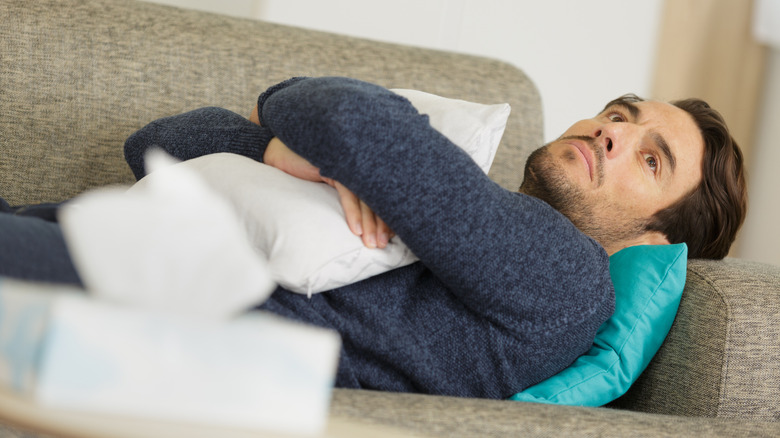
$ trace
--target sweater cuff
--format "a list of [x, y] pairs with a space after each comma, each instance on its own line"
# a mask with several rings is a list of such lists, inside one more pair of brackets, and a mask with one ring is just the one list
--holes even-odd
[[300, 77], [294, 77], [272, 86], [259, 95], [257, 103], [258, 113], [258, 117], [261, 125], [265, 126], [266, 124], [263, 115], [263, 107], [266, 100], [273, 94], [278, 91], [303, 80], [309, 79], [309, 77]]
[[268, 127], [254, 125], [251, 129], [240, 129], [236, 133], [231, 142], [231, 146], [232, 152], [248, 157], [263, 163], [263, 157], [269, 143], [274, 136], [273, 132]]

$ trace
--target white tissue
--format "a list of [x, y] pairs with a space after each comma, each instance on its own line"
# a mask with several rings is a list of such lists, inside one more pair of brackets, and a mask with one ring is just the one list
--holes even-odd
[[148, 170], [158, 175], [141, 190], [128, 191], [124, 188], [105, 188], [89, 192], [76, 198], [61, 209], [59, 218], [72, 259], [89, 293], [97, 298], [151, 309], [181, 312], [214, 318], [230, 317], [264, 301], [274, 289], [265, 258], [252, 248], [245, 230], [231, 205], [213, 190], [195, 173], [182, 166], [170, 166], [176, 161], [161, 151], [152, 151], [147, 156]]
[[92, 298], [73, 288], [0, 278], [0, 385], [44, 407], [137, 419], [151, 419], [217, 426], [250, 431], [278, 431], [290, 434], [319, 434], [326, 424], [331, 393], [338, 362], [341, 338], [333, 331], [301, 325], [264, 312], [252, 311], [228, 320], [207, 319], [118, 305]]

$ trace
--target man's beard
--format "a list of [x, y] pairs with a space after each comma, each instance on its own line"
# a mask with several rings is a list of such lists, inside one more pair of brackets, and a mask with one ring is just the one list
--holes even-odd
[[[532, 152], [526, 163], [524, 179], [519, 191], [542, 200], [568, 218], [578, 229], [598, 242], [605, 248], [609, 248], [621, 242], [637, 237], [645, 232], [647, 221], [633, 217], [628, 217], [611, 203], [586, 196], [583, 190], [572, 182], [564, 167], [558, 164], [549, 149], [550, 143]], [[604, 182], [603, 173], [604, 152], [596, 147], [590, 137], [566, 137], [585, 141], [594, 152], [593, 173], [599, 187]], [[579, 160], [575, 151], [568, 151], [562, 156], [566, 160]]]

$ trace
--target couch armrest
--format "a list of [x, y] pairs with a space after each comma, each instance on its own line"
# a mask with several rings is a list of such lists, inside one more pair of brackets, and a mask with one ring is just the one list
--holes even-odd
[[764, 420], [780, 420], [780, 267], [735, 259], [726, 259], [722, 261], [693, 260], [689, 262], [686, 285], [676, 320], [665, 342], [649, 366], [627, 394], [612, 405], [616, 407], [656, 413], [696, 416], [749, 418]]

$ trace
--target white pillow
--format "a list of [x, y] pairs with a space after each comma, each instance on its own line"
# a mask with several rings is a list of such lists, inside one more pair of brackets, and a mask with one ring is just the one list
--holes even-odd
[[[331, 290], [412, 263], [417, 259], [396, 235], [384, 249], [369, 249], [349, 230], [336, 190], [325, 184], [301, 180], [274, 168], [235, 154], [219, 153], [193, 159], [175, 165], [190, 168], [201, 174], [211, 186], [233, 203], [244, 223], [254, 246], [268, 257], [270, 271], [274, 279], [288, 290], [308, 294]], [[392, 90], [410, 100], [419, 111], [429, 115], [432, 126], [469, 153], [486, 173], [494, 157], [510, 111], [509, 104], [485, 105], [445, 98], [413, 90]], [[134, 189], [156, 175], [152, 173], [137, 183]]]
[[466, 151], [485, 173], [489, 171], [502, 136], [511, 110], [510, 105], [506, 103], [489, 105], [480, 104], [462, 100], [446, 98], [417, 90], [399, 89], [390, 89], [395, 93], [407, 98], [420, 113], [429, 115], [430, 125], [443, 134], [451, 141]]

